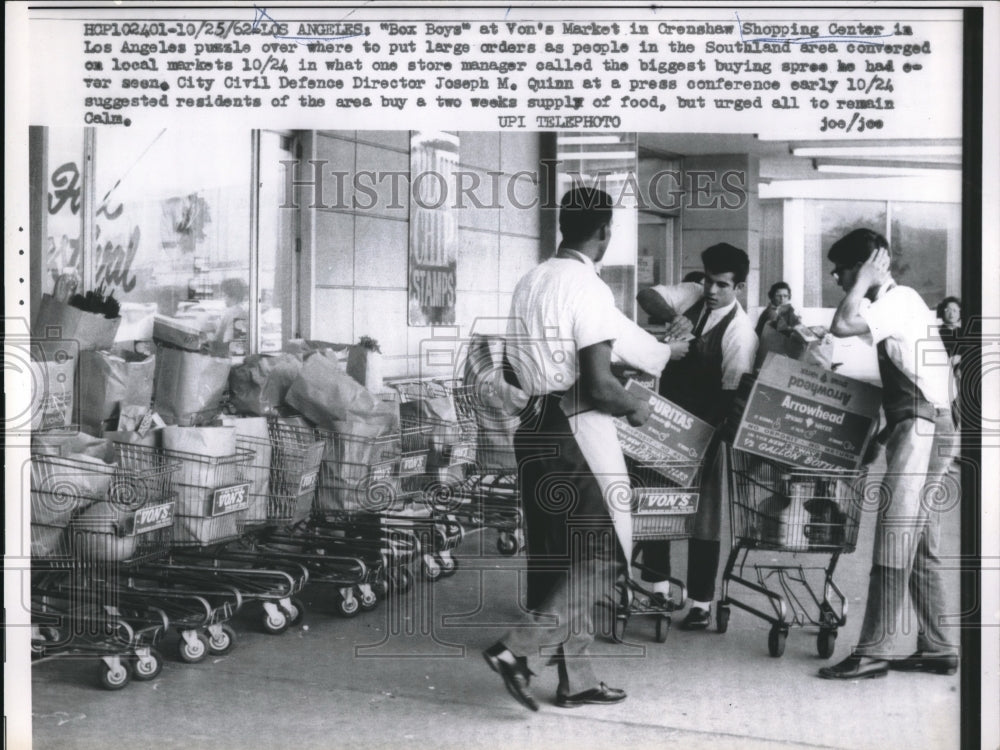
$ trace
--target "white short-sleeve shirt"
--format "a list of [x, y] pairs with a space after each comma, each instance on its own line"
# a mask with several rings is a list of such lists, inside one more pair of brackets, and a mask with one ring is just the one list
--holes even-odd
[[917, 292], [909, 287], [895, 285], [890, 282], [880, 287], [874, 302], [864, 299], [858, 313], [868, 324], [872, 343], [876, 345], [884, 341], [887, 356], [920, 390], [926, 399], [938, 408], [946, 408], [950, 406], [952, 387], [952, 370], [948, 362], [948, 357], [938, 333], [935, 313], [929, 309]]
[[703, 284], [696, 282], [682, 282], [674, 285], [658, 285], [651, 287], [677, 315], [682, 315], [701, 298], [704, 292]]
[[[578, 350], [606, 341], [614, 342], [626, 334], [631, 348], [638, 339], [624, 324], [635, 325], [616, 308], [612, 291], [597, 274], [593, 262], [581, 254], [573, 252], [571, 257], [553, 257], [533, 269], [518, 282], [513, 293], [507, 329], [507, 346], [508, 358], [525, 393], [532, 396], [567, 391], [579, 378]], [[648, 343], [666, 350], [665, 357], [669, 359], [669, 348], [649, 337]]]

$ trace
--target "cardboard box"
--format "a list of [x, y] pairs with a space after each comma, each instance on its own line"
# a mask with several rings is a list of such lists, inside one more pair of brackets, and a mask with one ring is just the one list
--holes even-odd
[[154, 317], [152, 335], [153, 339], [165, 343], [190, 351], [198, 351], [206, 340], [206, 335], [196, 328], [171, 317], [158, 314]]
[[790, 465], [817, 470], [857, 470], [876, 426], [881, 402], [881, 389], [841, 375], [778, 355], [769, 353], [751, 390], [733, 439], [734, 448]]
[[680, 486], [688, 486], [705, 454], [714, 433], [712, 426], [634, 381], [629, 381], [624, 388], [634, 396], [649, 402], [652, 412], [648, 421], [640, 427], [633, 427], [623, 418], [619, 418], [616, 423], [620, 443], [625, 454], [647, 466], [655, 469]]

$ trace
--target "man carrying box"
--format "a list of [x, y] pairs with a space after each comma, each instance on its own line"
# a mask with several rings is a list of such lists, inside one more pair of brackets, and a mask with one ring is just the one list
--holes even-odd
[[[687, 355], [666, 365], [661, 378], [660, 395], [715, 427], [724, 421], [736, 392], [741, 376], [752, 369], [757, 342], [751, 321], [736, 299], [736, 294], [744, 288], [750, 261], [744, 251], [726, 243], [710, 246], [702, 253], [705, 275], [702, 297], [683, 314], [694, 328], [690, 342], [674, 342], [672, 346], [688, 346]], [[680, 627], [686, 630], [707, 629], [719, 563], [721, 516], [726, 478], [725, 454], [718, 431], [705, 457], [698, 509], [688, 548], [688, 587], [692, 606]], [[670, 542], [648, 541], [641, 544], [643, 560], [642, 579], [652, 584], [654, 592], [669, 598]]]
[[[857, 229], [833, 244], [827, 256], [834, 264], [833, 274], [846, 294], [834, 316], [830, 331], [835, 337], [869, 336], [877, 346], [886, 427], [886, 474], [882, 485], [889, 503], [879, 509], [866, 609], [858, 644], [850, 656], [834, 666], [820, 669], [820, 676], [827, 679], [882, 678], [890, 669], [952, 675], [958, 667], [957, 650], [940, 625], [944, 610], [944, 589], [937, 552], [941, 520], [932, 498], [944, 485], [939, 482], [958, 451], [950, 412], [951, 370], [932, 312], [913, 289], [896, 284], [889, 271], [890, 257], [887, 239], [871, 230]], [[908, 657], [894, 659], [894, 640], [907, 586], [918, 618], [917, 652]]]

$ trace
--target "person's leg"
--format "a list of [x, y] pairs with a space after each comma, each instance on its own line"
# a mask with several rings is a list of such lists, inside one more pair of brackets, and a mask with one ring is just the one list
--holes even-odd
[[715, 598], [715, 584], [719, 565], [721, 545], [719, 541], [702, 540], [691, 538], [688, 543], [688, 567], [687, 582], [689, 599], [695, 602], [709, 603]]
[[920, 511], [921, 493], [926, 478], [933, 441], [933, 432], [926, 423], [919, 429], [912, 418], [894, 425], [886, 446], [887, 468], [878, 495], [883, 498], [876, 527], [873, 560], [865, 612], [858, 644], [849, 658], [834, 666], [821, 669], [820, 676], [830, 679], [851, 679], [882, 676], [888, 672], [888, 659], [894, 655], [896, 634], [917, 542], [923, 523]]
[[670, 541], [645, 541], [637, 545], [641, 551], [642, 561], [640, 571], [642, 580], [649, 583], [667, 582], [671, 574], [671, 565], [670, 561], [671, 545]]
[[946, 611], [945, 588], [938, 551], [940, 540], [941, 512], [956, 512], [960, 506], [961, 488], [956, 479], [948, 474], [948, 470], [958, 451], [958, 441], [949, 415], [941, 412], [935, 424], [935, 435], [926, 483], [922, 491], [922, 509], [926, 516], [926, 525], [916, 548], [909, 588], [918, 624], [917, 652], [928, 654], [954, 654], [958, 651], [941, 624]]

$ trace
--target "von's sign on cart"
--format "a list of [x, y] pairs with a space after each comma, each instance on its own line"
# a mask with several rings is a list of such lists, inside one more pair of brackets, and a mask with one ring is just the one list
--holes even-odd
[[617, 420], [616, 425], [619, 439], [624, 454], [659, 472], [682, 486], [687, 486], [694, 475], [711, 441], [714, 431], [713, 427], [631, 379], [624, 387], [630, 394], [649, 403], [651, 410], [651, 417], [641, 427], [633, 427], [624, 419]]
[[881, 390], [877, 387], [778, 355], [769, 354], [752, 389], [734, 440], [735, 448], [794, 466], [822, 470], [856, 470], [860, 464], [877, 419], [881, 401]]

